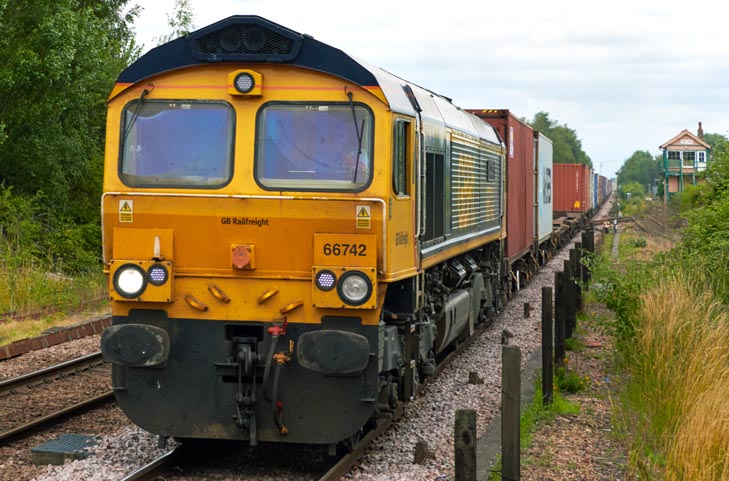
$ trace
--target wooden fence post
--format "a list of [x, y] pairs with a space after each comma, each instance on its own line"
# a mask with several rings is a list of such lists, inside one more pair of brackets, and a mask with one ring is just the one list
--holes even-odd
[[476, 421], [476, 410], [458, 409], [455, 414], [454, 430], [455, 452], [455, 481], [476, 481], [477, 465], [476, 450], [477, 444]]
[[567, 300], [565, 294], [565, 272], [555, 272], [555, 331], [554, 358], [555, 366], [559, 368], [564, 366], [565, 350], [565, 322], [567, 307]]
[[520, 351], [518, 347], [505, 345], [502, 349], [502, 471], [501, 475], [503, 479], [520, 480], [520, 402], [521, 380], [520, 374], [521, 362]]
[[576, 304], [574, 284], [571, 276], [573, 271], [571, 260], [565, 260], [563, 267], [563, 276], [562, 280], [563, 284], [564, 299], [565, 305], [565, 318], [564, 322], [565, 330], [565, 339], [571, 338], [572, 334], [573, 318], [576, 317]]
[[[592, 260], [593, 256], [590, 250], [590, 240], [589, 236], [592, 232], [591, 230], [587, 230], [582, 232], [582, 244], [583, 248], [582, 253], [582, 257]], [[585, 290], [589, 290], [590, 268], [586, 265], [582, 265], [582, 284]]]
[[581, 253], [581, 243], [576, 242], [574, 249], [570, 251], [570, 261], [572, 265], [572, 281], [574, 285], [575, 310], [575, 314], [582, 309], [582, 299], [580, 283], [582, 276]]
[[543, 405], [547, 406], [553, 402], [553, 369], [554, 365], [553, 356], [553, 338], [552, 287], [542, 287], [542, 395]]

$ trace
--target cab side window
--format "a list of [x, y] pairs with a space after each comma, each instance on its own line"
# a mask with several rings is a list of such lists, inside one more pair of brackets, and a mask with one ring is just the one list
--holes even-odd
[[408, 177], [407, 163], [410, 146], [409, 137], [411, 122], [399, 119], [395, 123], [394, 133], [393, 172], [393, 189], [396, 194], [400, 196], [404, 196], [409, 195], [409, 186], [410, 180]]

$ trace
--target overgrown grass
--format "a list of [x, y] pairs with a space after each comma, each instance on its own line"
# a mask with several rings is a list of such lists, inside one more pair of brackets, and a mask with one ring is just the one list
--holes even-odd
[[85, 309], [98, 309], [107, 303], [105, 281], [101, 272], [82, 274], [72, 277], [50, 273], [36, 264], [28, 262], [10, 269], [0, 267], [0, 315], [10, 319], [0, 322], [0, 343], [4, 344], [13, 341], [39, 335], [44, 329], [62, 324], [69, 315]]
[[620, 363], [628, 381], [622, 395], [623, 423], [633, 431], [630, 458], [631, 470], [637, 479], [696, 480], [729, 480], [729, 310], [725, 304], [728, 269], [709, 269], [702, 258], [688, 255], [679, 248], [670, 253], [657, 256], [650, 262], [629, 261], [610, 266], [607, 258], [598, 258], [594, 266], [596, 293], [617, 314], [614, 326]]
[[643, 451], [664, 454], [654, 457], [666, 466], [646, 466], [655, 470], [664, 468], [666, 480], [706, 480], [729, 479], [729, 312], [726, 306], [718, 302], [705, 284], [696, 282], [695, 276], [683, 271], [677, 271], [673, 276], [665, 279], [642, 296], [643, 302], [640, 314], [643, 321], [636, 330], [635, 349], [629, 359], [631, 381], [625, 395], [631, 410], [637, 414], [639, 439]]

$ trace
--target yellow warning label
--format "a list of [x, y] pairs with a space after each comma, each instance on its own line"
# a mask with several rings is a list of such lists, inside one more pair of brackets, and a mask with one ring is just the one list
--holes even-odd
[[133, 201], [129, 200], [119, 200], [119, 223], [133, 223]]
[[361, 229], [371, 229], [371, 215], [370, 206], [362, 206], [358, 205], [356, 208], [356, 228]]
[[574, 204], [574, 208], [579, 209], [581, 204], [579, 200], [576, 200]]

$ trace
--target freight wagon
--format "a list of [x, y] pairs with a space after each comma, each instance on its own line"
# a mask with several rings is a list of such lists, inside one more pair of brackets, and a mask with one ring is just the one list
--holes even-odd
[[515, 288], [519, 288], [520, 284], [536, 272], [538, 265], [535, 243], [536, 228], [535, 195], [535, 156], [534, 133], [532, 127], [518, 118], [514, 113], [507, 109], [469, 109], [467, 111], [479, 117], [495, 128], [506, 146], [506, 181], [505, 185], [506, 211], [506, 230], [505, 255], [509, 265], [506, 272], [510, 274]]
[[592, 182], [592, 172], [590, 166], [582, 164], [567, 164], [555, 163], [553, 167], [553, 209], [555, 218], [566, 216], [573, 214], [585, 214], [592, 210], [591, 188]]
[[534, 136], [535, 182], [535, 214], [534, 218], [536, 223], [534, 230], [536, 243], [538, 247], [540, 265], [550, 258], [554, 250], [553, 233], [553, 142], [541, 132], [535, 131]]

